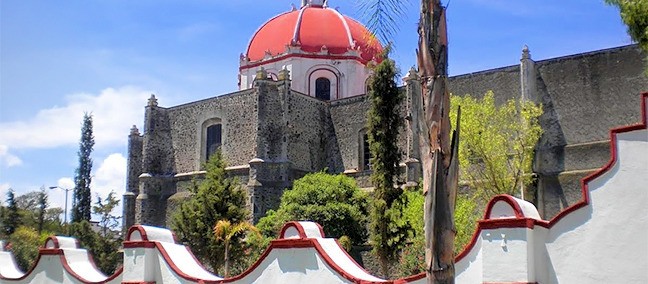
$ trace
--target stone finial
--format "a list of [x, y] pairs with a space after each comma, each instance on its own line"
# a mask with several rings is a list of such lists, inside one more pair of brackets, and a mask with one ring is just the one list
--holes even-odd
[[403, 81], [407, 82], [408, 81], [415, 80], [419, 80], [420, 78], [416, 69], [412, 66], [403, 79]]
[[256, 74], [255, 79], [258, 80], [266, 80], [268, 78], [268, 74], [265, 68], [262, 67], [256, 71]]
[[137, 129], [136, 125], [133, 125], [131, 129], [130, 130], [130, 136], [139, 136], [140, 134], [138, 128]]
[[151, 94], [151, 96], [148, 100], [148, 106], [150, 107], [154, 107], [158, 106], [158, 102], [154, 94]]
[[522, 48], [522, 53], [521, 60], [530, 59], [531, 59], [531, 57], [529, 49], [527, 45], [524, 45], [523, 50]]
[[282, 81], [283, 80], [290, 80], [290, 72], [285, 66], [279, 71], [278, 76], [278, 80]]

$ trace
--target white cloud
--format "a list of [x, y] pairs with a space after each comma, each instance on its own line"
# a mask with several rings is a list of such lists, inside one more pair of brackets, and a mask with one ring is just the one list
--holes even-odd
[[4, 200], [6, 199], [6, 194], [7, 196], [8, 191], [11, 187], [12, 186], [8, 183], [4, 183], [0, 184], [0, 204], [4, 204]]
[[134, 124], [140, 124], [143, 120], [144, 107], [151, 92], [142, 90], [136, 87], [127, 86], [119, 88], [108, 88], [103, 90], [98, 94], [81, 93], [66, 96], [66, 105], [40, 110], [33, 118], [23, 121], [4, 122], [0, 124], [0, 145], [4, 145], [9, 148], [52, 148], [67, 145], [74, 145], [79, 142], [80, 132], [84, 112], [90, 112], [93, 116], [93, 133], [95, 137], [95, 148], [126, 144], [130, 127]]
[[[96, 201], [97, 194], [103, 199], [113, 190], [116, 194], [116, 198], [120, 200], [119, 205], [113, 210], [113, 214], [119, 216], [122, 214], [122, 207], [121, 194], [125, 188], [126, 178], [126, 166], [127, 162], [125, 157], [119, 153], [112, 153], [102, 160], [99, 166], [92, 176], [91, 189], [92, 194], [91, 201], [92, 206]], [[65, 208], [65, 189], [70, 189], [68, 199], [68, 213], [72, 209], [73, 190], [75, 185], [73, 179], [69, 177], [63, 177], [58, 180], [57, 184], [58, 188], [53, 189], [49, 194], [50, 207], [56, 207]]]
[[18, 166], [22, 164], [22, 160], [18, 157], [10, 153], [9, 153], [7, 145], [0, 145], [0, 166], [3, 166], [9, 168], [9, 167]]
[[[113, 190], [116, 194], [116, 198], [122, 200], [120, 195], [123, 191], [126, 183], [126, 176], [127, 160], [121, 153], [113, 153], [104, 159], [96, 171], [92, 181], [93, 203], [97, 200], [94, 194], [99, 194], [103, 199]], [[120, 201], [119, 206], [116, 207], [113, 212], [114, 215], [121, 215], [122, 211], [122, 201]]]

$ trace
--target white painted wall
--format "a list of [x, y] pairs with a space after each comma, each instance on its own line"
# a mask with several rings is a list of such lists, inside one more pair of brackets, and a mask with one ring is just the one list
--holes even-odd
[[[289, 57], [281, 60], [267, 63], [255, 67], [242, 69], [240, 72], [241, 83], [240, 90], [251, 88], [257, 71], [263, 67], [269, 74], [276, 74], [284, 68], [290, 71], [290, 75], [292, 82], [292, 89], [298, 92], [312, 96], [315, 96], [314, 89], [314, 81], [320, 76], [330, 78], [332, 83], [331, 90], [331, 100], [346, 98], [354, 96], [361, 95], [366, 93], [366, 82], [370, 75], [370, 69], [358, 61], [353, 59], [329, 59], [315, 58]], [[321, 72], [326, 69], [329, 72]]]

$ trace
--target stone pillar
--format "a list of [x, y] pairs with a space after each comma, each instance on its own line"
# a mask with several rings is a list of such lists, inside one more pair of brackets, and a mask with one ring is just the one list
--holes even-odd
[[139, 176], [142, 172], [142, 160], [143, 138], [140, 134], [139, 131], [135, 125], [132, 126], [128, 139], [128, 153], [127, 172], [126, 191], [123, 197], [123, 225], [122, 223], [123, 233], [127, 232], [128, 228], [135, 224], [135, 206], [136, 198], [139, 193]]
[[278, 75], [278, 81], [274, 82], [267, 78], [267, 72], [262, 68], [257, 71], [255, 82], [255, 87], [257, 95], [257, 116], [256, 157], [249, 162], [250, 167], [249, 180], [247, 187], [250, 200], [250, 206], [253, 216], [254, 223], [265, 215], [266, 211], [278, 207], [281, 195], [284, 189], [290, 186], [292, 178], [292, 168], [288, 156], [288, 141], [290, 122], [288, 118], [288, 107], [290, 96], [290, 78], [288, 70], [282, 70]]
[[406, 153], [407, 157], [404, 163], [406, 167], [406, 180], [405, 187], [416, 187], [421, 177], [421, 168], [418, 129], [418, 125], [419, 121], [416, 110], [417, 105], [421, 103], [422, 88], [420, 78], [416, 70], [412, 67], [403, 79], [406, 90], [406, 124], [407, 146]]
[[145, 133], [143, 141], [142, 169], [142, 173], [139, 177], [139, 193], [136, 199], [136, 214], [135, 223], [140, 224], [159, 226], [166, 226], [166, 202], [169, 196], [175, 193], [175, 185], [173, 180], [174, 172], [172, 138], [166, 109], [158, 106], [156, 97], [152, 95], [146, 108], [145, 115]]
[[521, 95], [521, 99], [525, 101], [528, 100], [538, 103], [536, 85], [537, 78], [536, 80], [535, 62], [531, 59], [531, 55], [529, 51], [528, 46], [525, 45], [522, 51], [522, 55], [520, 61], [520, 77]]

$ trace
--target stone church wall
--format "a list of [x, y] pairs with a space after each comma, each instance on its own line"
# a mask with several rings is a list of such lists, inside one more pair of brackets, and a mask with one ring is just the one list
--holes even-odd
[[256, 98], [252, 90], [248, 90], [169, 108], [169, 113], [174, 153], [176, 172], [181, 173], [191, 172], [199, 170], [204, 160], [204, 139], [203, 134], [205, 123], [213, 119], [219, 119], [222, 126], [222, 153], [228, 162], [228, 166], [235, 166], [246, 165], [251, 159], [255, 158], [255, 144], [258, 108]]
[[[642, 61], [647, 57], [635, 44], [616, 48], [534, 62], [535, 86], [530, 97], [543, 105], [544, 113], [539, 120], [544, 132], [536, 148], [536, 156], [535, 171], [539, 173], [539, 180], [537, 196], [539, 209], [544, 218], [550, 218], [569, 205], [574, 203], [580, 199], [580, 179], [605, 164], [609, 155], [607, 144], [609, 137], [609, 129], [615, 126], [629, 124], [637, 120], [639, 113], [635, 106], [640, 102], [636, 94], [648, 87], [648, 79], [643, 73], [645, 66]], [[501, 68], [452, 77], [449, 80], [451, 92], [456, 95], [470, 94], [479, 98], [490, 89], [494, 91], [496, 103], [502, 103], [511, 98], [519, 98], [521, 93], [520, 84], [520, 66], [510, 66]]]
[[361, 150], [362, 136], [365, 132], [366, 124], [366, 113], [369, 108], [370, 103], [366, 96], [359, 96], [331, 102], [330, 107], [331, 120], [335, 130], [335, 136], [337, 140], [342, 164], [341, 169], [336, 167], [336, 171], [341, 172], [348, 170], [355, 170], [360, 171], [364, 170], [360, 167], [362, 156]]
[[291, 91], [289, 98], [288, 119], [288, 159], [291, 161], [293, 169], [300, 172], [308, 172], [319, 171], [327, 166], [326, 153], [321, 150], [326, 148], [326, 144], [329, 137], [325, 127], [327, 112], [327, 103], [295, 91]]

